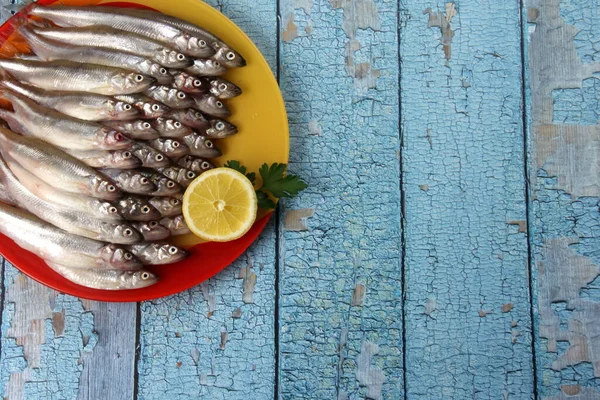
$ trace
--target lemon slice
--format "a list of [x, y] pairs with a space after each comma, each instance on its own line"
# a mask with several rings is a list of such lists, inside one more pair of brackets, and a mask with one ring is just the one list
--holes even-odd
[[234, 240], [239, 238], [249, 231], [256, 219], [257, 211], [257, 197], [253, 186], [246, 176], [230, 168], [217, 168], [203, 173], [191, 183], [185, 192], [183, 199], [183, 214], [186, 222], [191, 231], [200, 238], [210, 241], [223, 242]]

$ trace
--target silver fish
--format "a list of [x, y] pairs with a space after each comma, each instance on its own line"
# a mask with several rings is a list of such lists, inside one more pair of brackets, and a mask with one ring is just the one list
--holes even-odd
[[184, 125], [180, 122], [170, 118], [159, 117], [153, 122], [153, 126], [158, 132], [161, 137], [176, 138], [180, 138], [184, 136], [188, 135], [192, 133], [192, 129]]
[[128, 150], [104, 151], [105, 150], [87, 151], [80, 151], [68, 149], [62, 149], [67, 153], [78, 160], [93, 168], [105, 168], [128, 169], [137, 168], [142, 166], [142, 161], [135, 156], [132, 151]]
[[175, 196], [183, 192], [183, 188], [176, 182], [170, 179], [159, 172], [155, 170], [147, 168], [142, 168], [138, 170], [147, 177], [156, 185], [157, 189], [154, 193], [150, 194], [153, 196]]
[[151, 119], [167, 115], [171, 110], [168, 106], [164, 104], [154, 100], [144, 95], [140, 94], [134, 94], [132, 95], [114, 96], [119, 100], [124, 101], [131, 104], [142, 112], [142, 118]]
[[161, 224], [170, 230], [172, 236], [176, 236], [188, 234], [192, 233], [186, 223], [183, 215], [179, 215], [174, 217], [166, 217], [161, 219], [160, 222]]
[[209, 87], [208, 82], [200, 78], [191, 75], [183, 71], [171, 70], [170, 72], [173, 77], [173, 81], [172, 86], [177, 89], [187, 93], [205, 93], [209, 91]]
[[186, 189], [190, 184], [198, 175], [194, 171], [178, 166], [173, 165], [168, 167], [158, 169], [161, 173], [171, 179], [176, 181]]
[[117, 207], [125, 219], [131, 221], [150, 221], [159, 219], [161, 215], [159, 211], [148, 202], [148, 199], [140, 196], [128, 195], [121, 198], [116, 204]]
[[177, 161], [178, 165], [184, 168], [192, 171], [198, 175], [202, 174], [204, 172], [217, 167], [212, 163], [205, 159], [190, 155], [188, 155], [183, 157]]
[[92, 268], [103, 268], [127, 270], [138, 269], [141, 265], [140, 261], [130, 252], [118, 246], [70, 234], [43, 221], [34, 215], [23, 210], [0, 203], [0, 232], [11, 239], [22, 248], [52, 262], [59, 262], [65, 265], [79, 269]]
[[150, 146], [160, 151], [166, 155], [170, 158], [178, 158], [183, 156], [189, 153], [189, 148], [181, 140], [170, 138], [159, 138], [147, 142]]
[[[15, 206], [16, 204], [15, 200], [10, 195], [2, 182], [0, 182], [0, 202], [11, 206]], [[1, 175], [0, 178], [1, 180]]]
[[0, 157], [0, 166], [3, 181], [12, 197], [16, 200], [19, 206], [47, 222], [70, 233], [92, 239], [120, 244], [130, 244], [140, 242], [143, 238], [141, 234], [135, 230], [133, 226], [124, 222], [109, 222], [103, 221], [90, 214], [81, 212], [58, 206], [40, 199], [26, 188], [11, 171], [4, 160]]
[[195, 108], [206, 114], [221, 118], [225, 118], [230, 116], [231, 112], [223, 102], [211, 94], [206, 94], [202, 95], [198, 95], [193, 97], [195, 104]]
[[196, 57], [206, 57], [211, 55], [215, 52], [204, 40], [175, 27], [170, 24], [164, 23], [151, 19], [144, 18], [133, 9], [96, 6], [92, 7], [75, 7], [61, 6], [45, 7], [35, 6], [30, 10], [30, 14], [50, 20], [60, 26], [76, 26], [85, 27], [99, 25], [108, 26], [148, 37], [160, 43], [171, 45], [183, 53]]
[[49, 267], [68, 280], [82, 286], [94, 289], [103, 290], [128, 290], [145, 288], [158, 283], [158, 277], [152, 273], [146, 270], [130, 271], [106, 270], [97, 270], [93, 269], [87, 270], [80, 270], [46, 260]]
[[0, 128], [0, 150], [3, 155], [11, 158], [38, 177], [47, 183], [68, 192], [109, 200], [117, 200], [122, 194], [111, 180], [87, 165], [56, 148], [38, 139], [20, 136], [8, 130]]
[[25, 85], [12, 80], [5, 80], [0, 82], [1, 85], [31, 99], [42, 106], [54, 109], [66, 115], [88, 121], [119, 120], [126, 120], [134, 118], [139, 115], [139, 111], [133, 108], [131, 104], [117, 100], [111, 97], [88, 93], [76, 92], [54, 92], [44, 91], [31, 86]]
[[190, 127], [194, 129], [207, 129], [210, 127], [210, 123], [208, 119], [200, 112], [192, 108], [185, 110], [172, 110], [169, 114], [170, 118], [180, 122], [184, 125]]
[[220, 77], [215, 77], [211, 78], [205, 78], [210, 89], [209, 90], [211, 94], [220, 99], [230, 99], [241, 95], [242, 91], [239, 87], [225, 79]]
[[187, 73], [191, 75], [200, 77], [207, 76], [219, 76], [223, 74], [227, 71], [226, 67], [217, 61], [212, 59], [195, 59], [193, 65], [188, 67], [184, 69]]
[[145, 222], [137, 222], [131, 223], [143, 236], [146, 241], [153, 241], [166, 239], [172, 235], [169, 230], [156, 221], [149, 221]]
[[14, 110], [14, 117], [8, 117], [5, 110], [0, 116], [7, 117], [10, 127], [25, 135], [38, 138], [59, 147], [77, 150], [91, 150], [95, 149], [116, 150], [131, 147], [132, 141], [122, 133], [94, 122], [77, 119], [39, 105], [27, 98], [17, 93], [5, 89], [0, 91], [0, 97], [10, 101]]
[[182, 214], [182, 201], [176, 198], [170, 197], [153, 197], [148, 200], [161, 214], [162, 217], [173, 217]]
[[113, 169], [101, 169], [100, 172], [112, 179], [119, 188], [124, 192], [135, 194], [149, 194], [155, 192], [157, 188], [148, 178], [134, 169], [127, 170]]
[[151, 87], [144, 92], [145, 94], [153, 99], [162, 103], [173, 109], [179, 109], [192, 107], [195, 103], [194, 99], [190, 98], [185, 92], [176, 89], [169, 86], [159, 85]]
[[134, 155], [142, 162], [142, 166], [151, 168], [155, 168], [164, 167], [170, 164], [169, 158], [163, 153], [144, 143], [138, 142], [132, 146], [131, 150]]
[[216, 158], [221, 156], [222, 152], [215, 146], [213, 142], [205, 137], [195, 133], [184, 137], [184, 141], [190, 150], [190, 154], [198, 157], [207, 158]]
[[124, 133], [130, 137], [134, 139], [141, 140], [150, 140], [158, 138], [161, 134], [154, 128], [150, 122], [142, 120], [135, 120], [133, 121], [104, 121], [103, 124]]
[[112, 203], [85, 196], [72, 194], [47, 184], [21, 166], [19, 163], [8, 161], [11, 170], [21, 183], [25, 187], [32, 193], [41, 199], [61, 207], [76, 211], [93, 215], [100, 220], [111, 221], [122, 221], [123, 219], [118, 210]]
[[146, 265], [160, 265], [171, 264], [182, 260], [188, 257], [189, 253], [185, 249], [166, 243], [152, 243], [145, 242], [133, 245], [127, 248], [135, 255]]
[[22, 26], [19, 30], [37, 56], [46, 61], [64, 60], [101, 65], [125, 69], [138, 72], [151, 77], [161, 84], [169, 84], [174, 80], [168, 69], [147, 57], [140, 56], [134, 53], [105, 48], [76, 46], [61, 43], [56, 41], [50, 40], [36, 34], [26, 26]]
[[109, 95], [128, 94], [142, 92], [156, 83], [155, 79], [139, 73], [118, 68], [88, 64], [84, 64], [67, 61], [42, 61], [11, 59], [0, 59], [0, 69], [5, 71], [17, 79], [34, 85], [45, 90], [77, 91]]
[[70, 45], [86, 47], [106, 48], [120, 51], [133, 53], [139, 56], [148, 58], [167, 68], [183, 68], [193, 65], [192, 59], [172, 48], [143, 36], [101, 26], [94, 27], [72, 28], [40, 28], [36, 27], [32, 28], [33, 32], [39, 36], [61, 43]]
[[208, 128], [199, 130], [200, 134], [207, 137], [216, 139], [228, 137], [238, 133], [238, 128], [233, 124], [227, 121], [220, 119], [212, 119], [208, 121], [210, 125]]

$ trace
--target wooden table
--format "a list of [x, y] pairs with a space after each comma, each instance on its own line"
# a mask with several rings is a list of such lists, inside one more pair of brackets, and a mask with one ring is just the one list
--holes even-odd
[[309, 189], [296, 199], [284, 202], [264, 233], [245, 255], [216, 277], [191, 290], [171, 297], [137, 304], [102, 304], [62, 295], [31, 281], [6, 262], [2, 271], [0, 394], [10, 399], [339, 399], [600, 399], [600, 175], [600, 0], [467, 1], [371, 0], [216, 0], [210, 2], [242, 27], [258, 45], [280, 81], [289, 114], [292, 146], [290, 168], [311, 183]]

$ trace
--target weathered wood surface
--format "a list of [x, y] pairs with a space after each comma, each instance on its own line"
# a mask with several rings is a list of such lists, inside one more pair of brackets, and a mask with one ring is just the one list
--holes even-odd
[[257, 44], [280, 79], [288, 110], [292, 138], [291, 169], [306, 178], [312, 186], [297, 199], [282, 203], [279, 216], [245, 255], [216, 277], [185, 293], [142, 304], [99, 304], [61, 295], [28, 279], [11, 266], [2, 264], [0, 362], [0, 396], [10, 399], [322, 399], [501, 399], [600, 400], [600, 169], [600, 4], [598, 0], [524, 0], [520, 11], [518, 2], [380, 0], [216, 0], [210, 2], [241, 26]]

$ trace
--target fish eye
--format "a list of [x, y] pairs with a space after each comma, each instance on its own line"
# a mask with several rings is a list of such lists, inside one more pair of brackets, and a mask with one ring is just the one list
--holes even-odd
[[180, 143], [176, 141], [173, 141], [172, 145], [174, 148], [178, 148], [180, 147]]
[[175, 183], [172, 181], [168, 181], [167, 183], [167, 187], [170, 188], [171, 188], [175, 187]]
[[199, 42], [200, 46], [204, 47], [205, 45], [206, 47], [207, 43], [205, 40], [200, 40]]
[[176, 121], [177, 122], [173, 122], [175, 123], [173, 124], [175, 128], [181, 128], [182, 124], [180, 122]]
[[203, 115], [199, 112], [197, 112], [196, 111], [195, 116], [197, 119], [202, 119]]
[[171, 246], [168, 251], [172, 255], [176, 254], [178, 251], [178, 250], [175, 246]]
[[115, 186], [111, 185], [110, 184], [107, 188], [108, 191], [111, 192], [115, 192], [116, 190]]
[[131, 152], [127, 151], [126, 150], [123, 154], [123, 158], [126, 159], [131, 158], [132, 155]]
[[185, 57], [183, 54], [179, 53], [178, 55], [177, 53], [177, 59], [181, 61], [182, 61], [186, 58]]
[[135, 76], [135, 80], [138, 82], [142, 82], [144, 80], [144, 76], [143, 75], [139, 75], [139, 74]]
[[127, 260], [131, 260], [133, 259], [133, 255], [130, 253], [126, 253], [125, 252], [124, 257]]
[[115, 139], [115, 140], [119, 141], [123, 141], [125, 139], [124, 135], [120, 133], [116, 133], [114, 137]]
[[227, 90], [228, 86], [226, 85], [228, 84], [222, 83], [220, 84], [219, 84], [218, 88], [220, 91], [224, 91]]
[[124, 231], [124, 235], [127, 237], [131, 237], [133, 235], [133, 231], [130, 229], [125, 229]]
[[170, 202], [172, 206], [176, 206], [180, 203], [178, 199], [174, 198], [170, 200]]
[[151, 221], [149, 224], [150, 228], [154, 228], [158, 226], [158, 222], [156, 221]]
[[235, 59], [236, 55], [232, 52], [229, 52], [226, 54], [226, 58], [231, 61]]
[[141, 210], [143, 212], [141, 213], [148, 214], [150, 211], [150, 207], [146, 206], [143, 206]]
[[112, 208], [111, 206], [108, 210], [110, 214], [116, 214], [118, 212], [117, 208], [113, 206]]
[[160, 106], [157, 104], [153, 104], [151, 108], [152, 108], [153, 112], [154, 110], [155, 112], [160, 110]]
[[219, 101], [218, 101], [215, 103], [218, 108], [222, 108], [223, 107], [223, 103]]
[[204, 170], [206, 170], [210, 168], [210, 166], [208, 162], [202, 162], [201, 167]]
[[150, 279], [150, 274], [147, 272], [143, 272], [141, 275], [141, 279], [143, 280], [147, 280]]
[[159, 71], [160, 74], [165, 75], [168, 73], [167, 69], [163, 68], [162, 67]]
[[188, 171], [187, 175], [189, 179], [191, 179], [195, 178], [196, 175], [195, 174], [193, 171]]
[[161, 162], [165, 159], [164, 158], [161, 154], [157, 154], [155, 158], [156, 161]]
[[132, 109], [132, 106], [129, 104], [124, 104], [123, 109], [124, 107], [124, 110], [128, 111]]
[[149, 181], [146, 177], [142, 177], [140, 180], [141, 183], [144, 184], [148, 184], [149, 182]]
[[187, 97], [186, 96], [185, 93], [181, 92], [179, 92], [178, 91], [177, 96], [179, 99], [183, 99]]
[[149, 122], [145, 122], [144, 124], [143, 122], [143, 128], [148, 129], [152, 128], [151, 127], [151, 124]]
[[198, 87], [202, 86], [202, 81], [198, 80], [194, 80], [193, 85], [193, 86]]
[[215, 124], [215, 128], [218, 130], [222, 130], [225, 129], [225, 125], [224, 123], [219, 121]]
[[209, 140], [206, 140], [205, 144], [207, 148], [211, 148], [213, 147], [213, 143]]
[[215, 68], [219, 68], [220, 67], [220, 63], [217, 61], [215, 61], [214, 60], [213, 65]]

